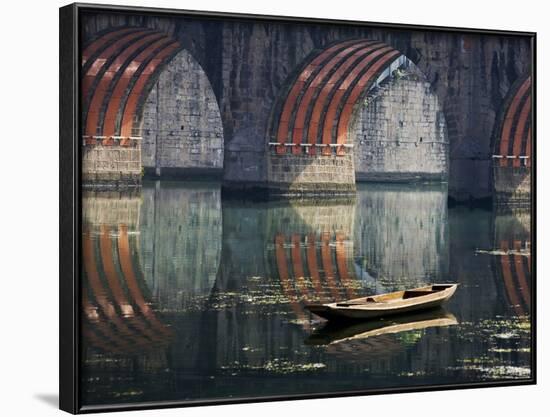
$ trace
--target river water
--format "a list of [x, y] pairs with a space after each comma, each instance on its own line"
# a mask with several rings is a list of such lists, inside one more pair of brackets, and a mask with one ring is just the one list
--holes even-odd
[[[359, 184], [355, 199], [278, 202], [251, 202], [222, 198], [220, 184], [200, 182], [161, 182], [146, 182], [138, 193], [86, 192], [83, 197], [82, 345], [81, 392], [84, 406], [158, 401], [223, 399], [249, 397], [315, 394], [424, 385], [457, 384], [525, 379], [531, 376], [531, 342], [530, 218], [528, 213], [500, 214], [490, 210], [448, 206], [445, 185], [393, 185]], [[305, 311], [305, 302], [338, 300], [440, 282], [459, 282], [459, 289], [444, 309], [409, 316], [344, 326], [332, 326]]]

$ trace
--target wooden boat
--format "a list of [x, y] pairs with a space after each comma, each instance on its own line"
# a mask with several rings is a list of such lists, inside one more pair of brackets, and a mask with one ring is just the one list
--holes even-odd
[[458, 284], [432, 284], [432, 285], [401, 291], [365, 297], [327, 304], [311, 304], [304, 306], [307, 310], [327, 320], [358, 319], [369, 319], [391, 315], [408, 313], [420, 310], [439, 307], [453, 295], [457, 288]]
[[444, 327], [459, 324], [455, 316], [441, 308], [437, 308], [432, 310], [427, 310], [405, 315], [398, 315], [386, 320], [382, 318], [364, 321], [353, 321], [352, 324], [330, 321], [322, 328], [315, 331], [305, 340], [305, 345], [326, 345], [370, 338], [388, 334], [392, 334], [409, 331], [425, 329], [433, 327]]

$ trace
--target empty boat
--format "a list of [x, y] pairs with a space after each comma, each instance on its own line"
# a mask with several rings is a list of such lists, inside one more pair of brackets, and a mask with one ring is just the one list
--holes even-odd
[[348, 300], [339, 302], [324, 304], [311, 304], [304, 306], [307, 310], [327, 320], [358, 319], [368, 319], [398, 314], [403, 314], [438, 307], [451, 298], [457, 288], [458, 284], [433, 284], [427, 286], [406, 290]]

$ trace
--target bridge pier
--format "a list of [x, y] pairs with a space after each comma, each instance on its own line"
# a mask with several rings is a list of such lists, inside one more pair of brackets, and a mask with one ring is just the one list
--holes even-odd
[[82, 182], [86, 188], [120, 188], [139, 187], [141, 183], [141, 173], [142, 169], [141, 160], [141, 147], [137, 144], [131, 147], [118, 145], [104, 145], [100, 143], [91, 145], [84, 145], [82, 149]]
[[293, 196], [322, 194], [336, 196], [354, 194], [356, 189], [353, 155], [351, 152], [341, 155], [332, 153], [328, 155], [319, 154], [315, 155], [301, 154], [278, 154], [273, 149], [268, 156], [268, 176], [267, 187], [271, 195]]

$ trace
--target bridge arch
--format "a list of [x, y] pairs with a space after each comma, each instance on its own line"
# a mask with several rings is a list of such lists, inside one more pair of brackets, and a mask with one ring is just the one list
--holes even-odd
[[[83, 157], [83, 179], [85, 183], [120, 182], [139, 183], [145, 161], [158, 174], [161, 168], [166, 167], [178, 170], [209, 168], [221, 168], [223, 163], [223, 130], [219, 109], [208, 78], [198, 63], [184, 48], [179, 40], [164, 32], [144, 27], [120, 27], [99, 32], [83, 49], [81, 62], [82, 134], [84, 148]], [[194, 85], [210, 100], [202, 105], [197, 102], [193, 89]]]
[[530, 205], [530, 189], [531, 185], [530, 178], [532, 159], [532, 91], [531, 76], [520, 79], [513, 84], [504, 102], [503, 109], [496, 125], [493, 144], [493, 183], [497, 205]]
[[[286, 89], [274, 105], [267, 132], [268, 162], [268, 182], [271, 188], [298, 190], [322, 188], [333, 191], [354, 189], [355, 180], [368, 176], [357, 176], [365, 162], [356, 158], [359, 153], [373, 153], [370, 144], [356, 143], [356, 137], [361, 135], [356, 125], [361, 121], [362, 111], [367, 105], [367, 99], [385, 83], [392, 85], [396, 83], [397, 70], [404, 68], [410, 69], [415, 83], [418, 79], [422, 84], [420, 96], [408, 97], [409, 90], [401, 94], [407, 96], [409, 102], [420, 102], [421, 108], [407, 108], [405, 103], [398, 111], [410, 114], [404, 118], [413, 126], [414, 134], [420, 136], [393, 150], [400, 155], [410, 153], [400, 159], [414, 161], [412, 146], [431, 149], [424, 154], [438, 162], [427, 167], [419, 163], [395, 163], [390, 170], [386, 159], [391, 153], [377, 148], [381, 171], [374, 173], [377, 180], [388, 178], [393, 181], [395, 177], [413, 179], [423, 175], [431, 179], [442, 179], [447, 177], [448, 167], [448, 144], [445, 119], [437, 98], [425, 76], [403, 53], [383, 42], [366, 39], [353, 39], [334, 43], [321, 50], [317, 50], [310, 54], [302, 67], [288, 78]], [[429, 124], [430, 138], [423, 138], [417, 127]], [[433, 117], [424, 117], [427, 110]], [[406, 170], [404, 175], [394, 171]], [[399, 101], [407, 102], [405, 98], [398, 97]]]
[[497, 126], [495, 139], [493, 149], [493, 158], [495, 161], [495, 165], [502, 167], [510, 167], [531, 166], [531, 148], [532, 144], [531, 123], [531, 108], [532, 104], [531, 89], [531, 77], [530, 76], [520, 80], [513, 85], [504, 104], [501, 118]]
[[82, 66], [83, 138], [85, 144], [93, 145], [99, 143], [110, 146], [116, 142], [123, 146], [129, 146], [139, 139], [136, 122], [140, 120], [139, 110], [144, 99], [163, 67], [182, 48], [179, 42], [167, 34], [146, 28], [120, 28], [100, 34], [84, 48], [82, 55]]
[[382, 42], [358, 39], [335, 43], [320, 51], [313, 52], [306, 64], [297, 74], [291, 75], [288, 85], [288, 91], [275, 107], [275, 113], [272, 118], [269, 134], [270, 146], [274, 147], [277, 154], [284, 154], [290, 149], [292, 154], [319, 154], [328, 155], [332, 153], [343, 155], [348, 144], [348, 131], [354, 108], [371, 85], [375, 82], [382, 72], [403, 54]]

